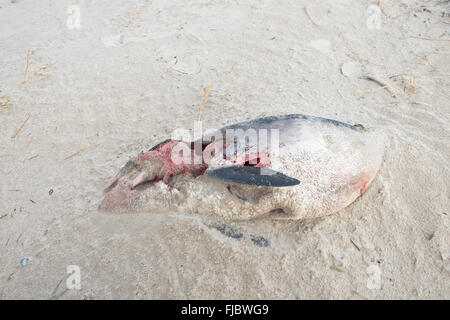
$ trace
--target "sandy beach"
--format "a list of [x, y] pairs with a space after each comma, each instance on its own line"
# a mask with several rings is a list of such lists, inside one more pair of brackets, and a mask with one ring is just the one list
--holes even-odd
[[[117, 1], [95, 0], [0, 0], [0, 296], [5, 299], [450, 299], [450, 1], [264, 0], [129, 0]], [[204, 128], [214, 128], [259, 117], [294, 113], [313, 115], [384, 130], [387, 138], [386, 149], [380, 171], [366, 192], [351, 205], [335, 214], [318, 219], [281, 221], [263, 219], [241, 222], [223, 221], [213, 216], [174, 212], [110, 215], [97, 211], [105, 188], [120, 168], [133, 156], [170, 137], [175, 128], [194, 129], [194, 122], [201, 117]], [[79, 287], [68, 287], [69, 270], [79, 270]]]

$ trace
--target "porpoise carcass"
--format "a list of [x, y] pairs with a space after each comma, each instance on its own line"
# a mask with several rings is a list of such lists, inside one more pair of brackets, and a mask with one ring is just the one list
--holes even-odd
[[109, 212], [173, 212], [210, 214], [233, 220], [245, 220], [259, 217], [286, 218], [294, 219], [313, 218], [337, 212], [350, 204], [363, 193], [374, 178], [381, 164], [384, 151], [384, 135], [376, 130], [319, 117], [293, 114], [261, 118], [227, 126], [193, 141], [185, 141], [170, 139], [160, 143], [148, 151], [127, 162], [105, 191], [107, 193], [99, 208]]

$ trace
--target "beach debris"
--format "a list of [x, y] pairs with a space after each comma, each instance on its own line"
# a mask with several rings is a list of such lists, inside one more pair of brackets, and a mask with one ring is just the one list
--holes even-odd
[[49, 190], [49, 195], [51, 196], [53, 194], [54, 190], [52, 189]]
[[28, 78], [29, 59], [30, 52], [29, 49], [26, 53], [26, 59], [24, 71], [24, 78], [22, 82], [23, 84], [26, 83], [26, 82]]
[[387, 80], [380, 77], [376, 75], [372, 74], [368, 74], [364, 77], [368, 80], [375, 82], [391, 94], [391, 96], [395, 98], [397, 93], [392, 86]]
[[199, 112], [198, 121], [200, 121], [202, 120], [203, 108], [209, 96], [209, 94], [212, 88], [212, 85], [210, 85], [208, 86], [203, 88], [203, 94], [201, 102], [199, 106]]
[[30, 63], [30, 52], [29, 49], [26, 53], [26, 59], [24, 71], [24, 78], [22, 82], [22, 84], [24, 84], [32, 78], [36, 76], [50, 76], [49, 74], [41, 73], [50, 67], [50, 64], [47, 64], [41, 67], [30, 75], [31, 76], [28, 76], [28, 72]]
[[334, 271], [341, 272], [341, 273], [345, 271], [341, 268], [337, 266], [333, 265], [331, 267], [330, 265], [330, 269]]
[[251, 237], [251, 241], [257, 246], [262, 247], [268, 247], [270, 246], [270, 242], [268, 240], [261, 236], [256, 236], [252, 235]]
[[[213, 227], [223, 234], [228, 237], [239, 240], [244, 238], [248, 238], [244, 235], [244, 233], [240, 231], [239, 230], [226, 225], [227, 224], [223, 224]], [[254, 245], [258, 246], [259, 247], [269, 247], [270, 245], [270, 241], [265, 238], [261, 236], [254, 235], [250, 235], [250, 239]]]
[[33, 77], [36, 76], [50, 76], [49, 74], [43, 73], [41, 73], [51, 66], [50, 64], [47, 64], [41, 67], [36, 71], [32, 74], [31, 75], [28, 79], [28, 80]]
[[351, 242], [358, 251], [360, 251], [360, 249], [351, 238], [350, 240]]
[[25, 268], [26, 264], [27, 266], [30, 260], [28, 257], [26, 257], [20, 260], [20, 264], [23, 268], [24, 266]]
[[74, 153], [65, 158], [64, 160], [67, 160], [74, 157], [78, 155], [82, 152], [85, 140], [85, 132], [83, 132], [83, 133], [80, 144], [78, 150]]
[[9, 107], [10, 97], [3, 97], [1, 98], [5, 100], [2, 102], [0, 102], [0, 108], [5, 108], [5, 109]]
[[218, 231], [227, 236], [231, 238], [238, 239], [244, 238], [243, 237], [243, 233], [236, 229], [230, 227], [224, 224], [220, 225], [215, 227]]
[[303, 7], [303, 9], [306, 15], [313, 24], [314, 25], [318, 27], [319, 27], [321, 26], [317, 23], [315, 21], [311, 16], [307, 7]]
[[63, 295], [69, 290], [66, 286], [60, 289], [61, 284], [71, 275], [69, 274], [67, 274], [59, 281], [48, 299], [48, 300], [52, 300], [57, 299]]
[[[405, 73], [386, 77], [378, 76], [379, 72], [367, 71], [363, 65], [361, 68], [362, 75], [360, 78], [372, 81], [376, 83], [381, 87], [373, 89], [359, 91], [355, 91], [355, 93], [360, 93], [371, 92], [376, 91], [380, 89], [385, 89], [391, 96], [395, 98], [400, 94], [405, 97], [408, 97], [411, 103], [422, 104], [424, 103], [416, 102], [414, 100], [417, 94], [417, 87], [414, 82], [414, 76]], [[341, 68], [342, 73], [352, 74], [356, 75], [357, 71], [353, 72], [352, 67], [346, 67], [345, 69]]]
[[432, 38], [424, 37], [410, 36], [409, 38], [424, 40], [431, 41], [435, 41], [450, 42], [450, 39], [442, 39]]
[[414, 82], [414, 77], [408, 74], [401, 74], [397, 75], [394, 75], [389, 77], [390, 80], [391, 78], [396, 85], [401, 87], [403, 89], [401, 89], [396, 92], [400, 92], [405, 96], [409, 96], [409, 100], [414, 100], [417, 94], [417, 88]]
[[25, 125], [28, 121], [30, 117], [30, 116], [29, 114], [18, 129], [17, 129], [12, 137], [12, 139], [15, 139], [17, 136], [21, 131], [24, 127]]
[[6, 214], [0, 213], [0, 219], [2, 219], [8, 215], [9, 214]]

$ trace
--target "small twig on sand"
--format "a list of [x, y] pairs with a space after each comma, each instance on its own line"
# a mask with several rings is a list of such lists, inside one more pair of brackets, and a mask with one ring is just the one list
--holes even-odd
[[78, 151], [69, 156], [64, 159], [65, 160], [67, 160], [81, 153], [84, 143], [85, 139], [85, 132], [84, 132], [82, 137]]
[[63, 281], [64, 281], [71, 275], [69, 274], [65, 276], [58, 282], [58, 283], [52, 292], [49, 298], [48, 299], [50, 300], [57, 299], [63, 295], [64, 293], [68, 291], [68, 288], [65, 288], [61, 293], [57, 294], [57, 291]]
[[352, 294], [353, 293], [366, 300], [368, 300], [368, 298], [362, 295], [357, 291], [356, 290], [352, 290]]
[[50, 67], [50, 64], [47, 64], [41, 67], [36, 71], [29, 76], [28, 77], [28, 72], [30, 61], [29, 57], [30, 53], [28, 50], [26, 56], [26, 61], [24, 73], [24, 78], [22, 82], [22, 84], [24, 84], [30, 79], [35, 76], [39, 75], [40, 76], [49, 76], [49, 74], [40, 73]]
[[39, 76], [50, 76], [49, 74], [41, 73], [41, 71], [43, 71], [47, 69], [49, 66], [50, 68], [50, 64], [46, 64], [46, 65], [41, 67], [27, 78], [24, 83], [33, 77], [38, 75]]
[[350, 240], [351, 242], [358, 251], [360, 251], [360, 249], [351, 238]]
[[50, 64], [45, 64], [47, 65], [43, 66], [33, 73], [29, 78], [31, 78], [37, 75], [42, 76], [50, 76], [47, 74], [41, 73], [41, 71], [43, 71], [47, 69], [49, 66], [50, 68]]
[[353, 94], [359, 94], [375, 92], [383, 89], [386, 89], [386, 87], [384, 86], [381, 87], [372, 89], [364, 90], [357, 90], [353, 91]]
[[9, 97], [5, 97], [5, 101], [1, 103], [0, 104], [0, 108], [7, 108], [9, 105], [10, 99]]
[[14, 135], [13, 134], [12, 139], [16, 138], [17, 136], [23, 128], [29, 119], [30, 117], [30, 115], [27, 116], [27, 117], [21, 125], [16, 131]]
[[203, 109], [204, 105], [208, 99], [209, 93], [212, 87], [212, 85], [210, 85], [208, 86], [203, 88], [203, 95], [199, 108], [199, 114], [198, 121], [201, 121], [202, 117]]
[[422, 102], [416, 101], [412, 101], [412, 104], [421, 105], [429, 107], [432, 107], [430, 104]]
[[422, 40], [437, 41], [450, 42], [450, 39], [442, 39], [428, 38], [422, 37], [410, 36], [409, 38], [419, 39]]
[[27, 51], [26, 56], [26, 62], [24, 72], [24, 78], [22, 82], [22, 83], [26, 83], [28, 79], [27, 77], [28, 73], [29, 63], [29, 57], [30, 53], [31, 52]]
[[365, 78], [369, 80], [373, 81], [380, 85], [381, 87], [385, 89], [390, 93], [392, 97], [396, 97], [396, 93], [393, 89], [391, 85], [387, 83], [388, 82], [378, 77], [377, 76], [368, 74]]
[[316, 23], [309, 13], [308, 9], [306, 8], [308, 7], [304, 7], [303, 9], [305, 13], [309, 19], [315, 26], [320, 27], [320, 25]]
[[446, 55], [450, 54], [450, 51], [445, 51], [441, 52], [437, 51], [436, 52], [432, 52], [424, 57], [428, 57], [429, 55], [436, 54], [440, 54], [444, 55], [448, 54]]

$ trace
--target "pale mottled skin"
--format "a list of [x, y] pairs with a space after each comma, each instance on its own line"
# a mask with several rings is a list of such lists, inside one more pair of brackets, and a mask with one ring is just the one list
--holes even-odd
[[[280, 147], [278, 156], [269, 153], [270, 168], [299, 180], [300, 184], [288, 187], [271, 187], [229, 183], [201, 174], [194, 177], [189, 173], [182, 175], [175, 175], [168, 185], [162, 179], [131, 190], [130, 186], [140, 173], [137, 168], [130, 168], [118, 181], [101, 204], [102, 209], [112, 212], [152, 212], [171, 211], [210, 214], [233, 220], [243, 220], [266, 216], [281, 218], [299, 219], [323, 216], [336, 212], [352, 203], [366, 188], [374, 178], [382, 160], [384, 149], [384, 138], [381, 133], [358, 126], [353, 126], [332, 120], [300, 115], [263, 118], [226, 127], [222, 131], [229, 128], [279, 129]], [[227, 164], [219, 161], [210, 162], [209, 170]]]

